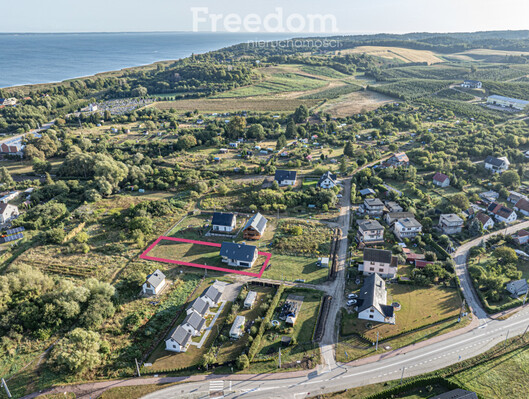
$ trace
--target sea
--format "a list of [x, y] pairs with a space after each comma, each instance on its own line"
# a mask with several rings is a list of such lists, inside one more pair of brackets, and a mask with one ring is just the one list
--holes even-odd
[[82, 33], [12, 34], [6, 33], [0, 34], [0, 88], [20, 85], [56, 82], [78, 77], [90, 76], [97, 73], [150, 64], [159, 61], [180, 59], [189, 56], [223, 48], [234, 44], [265, 40], [279, 40], [291, 38], [292, 34], [255, 33], [165, 32], [151, 33]]

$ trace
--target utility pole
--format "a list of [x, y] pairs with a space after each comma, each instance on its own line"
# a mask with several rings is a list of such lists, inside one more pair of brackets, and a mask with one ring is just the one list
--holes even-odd
[[135, 358], [136, 369], [137, 371], [138, 377], [141, 377], [139, 365], [137, 359]]
[[378, 330], [377, 332], [376, 347], [376, 351], [378, 351], [379, 334]]
[[400, 384], [404, 383], [403, 382], [403, 379], [405, 368], [404, 366], [403, 368], [401, 378]]
[[279, 353], [278, 351], [279, 355], [279, 361], [278, 368], [281, 368], [281, 348], [279, 348]]
[[504, 348], [506, 346], [509, 333], [509, 329], [506, 334], [506, 340], [505, 338]]
[[4, 388], [8, 397], [8, 398], [12, 398], [12, 396], [8, 388], [6, 381], [5, 381], [3, 377], [1, 380], [2, 385]]

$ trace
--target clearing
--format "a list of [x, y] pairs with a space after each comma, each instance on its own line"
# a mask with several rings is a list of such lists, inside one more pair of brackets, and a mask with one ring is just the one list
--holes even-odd
[[408, 49], [407, 48], [391, 47], [365, 46], [361, 46], [351, 49], [340, 50], [341, 54], [356, 53], [364, 53], [370, 55], [384, 58], [395, 59], [407, 63], [424, 62], [431, 64], [443, 62], [443, 60], [432, 51]]

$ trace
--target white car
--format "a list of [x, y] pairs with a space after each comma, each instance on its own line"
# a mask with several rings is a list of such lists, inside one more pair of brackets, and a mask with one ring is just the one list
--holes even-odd
[[347, 295], [347, 299], [354, 299], [358, 297], [358, 295], [353, 293]]
[[344, 196], [342, 194], [338, 194], [337, 197], [337, 198], [341, 198]]
[[348, 305], [346, 306], [351, 306], [356, 304], [357, 302], [357, 300], [353, 299], [349, 299], [351, 300], [348, 300], [346, 304]]

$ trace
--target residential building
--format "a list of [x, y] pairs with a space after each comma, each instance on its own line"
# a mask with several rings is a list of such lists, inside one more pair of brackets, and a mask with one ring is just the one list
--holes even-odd
[[284, 310], [285, 322], [287, 324], [294, 325], [300, 312], [304, 300], [304, 296], [298, 295], [294, 295], [290, 294], [285, 301], [285, 306]]
[[186, 352], [190, 344], [192, 339], [192, 335], [181, 326], [178, 326], [171, 331], [168, 338], [166, 340], [166, 350], [176, 352]]
[[162, 291], [166, 284], [166, 278], [164, 274], [158, 269], [153, 273], [148, 275], [145, 282], [142, 286], [142, 293], [145, 295], [158, 295]]
[[415, 237], [422, 232], [422, 225], [413, 217], [408, 217], [399, 219], [394, 223], [393, 228], [395, 234], [399, 240], [407, 239], [411, 239]]
[[20, 194], [20, 192], [18, 191], [12, 191], [0, 197], [0, 203], [2, 203], [6, 204], [11, 201], [17, 198]]
[[450, 184], [450, 180], [448, 176], [442, 173], [438, 172], [434, 174], [433, 179], [433, 183], [438, 186], [444, 188], [449, 186]]
[[499, 197], [499, 193], [495, 191], [491, 190], [490, 191], [484, 192], [479, 194], [479, 197], [484, 201], [487, 203], [491, 203], [496, 201]]
[[376, 193], [373, 189], [367, 188], [359, 191], [360, 195], [363, 196], [371, 195], [375, 195]]
[[529, 216], [529, 201], [525, 198], [520, 198], [516, 203], [514, 207], [514, 210], [521, 213], [525, 216]]
[[250, 240], [257, 240], [261, 238], [266, 228], [267, 224], [267, 220], [264, 216], [259, 213], [257, 213], [250, 218], [246, 224], [243, 229], [243, 238]]
[[414, 214], [410, 212], [389, 212], [391, 213], [387, 213], [384, 217], [385, 222], [390, 226], [399, 219], [409, 218], [413, 218]]
[[486, 169], [491, 171], [494, 173], [500, 173], [500, 174], [507, 170], [508, 170], [510, 163], [507, 158], [508, 157], [498, 157], [500, 158], [495, 157], [488, 155], [484, 161], [484, 165]]
[[487, 99], [487, 103], [493, 105], [516, 110], [523, 110], [529, 105], [529, 101], [501, 96], [497, 95], [490, 95]]
[[252, 267], [258, 257], [258, 251], [256, 246], [251, 245], [234, 243], [230, 242], [223, 242], [221, 246], [220, 253], [223, 262], [227, 263], [229, 266], [244, 267]]
[[230, 338], [238, 339], [239, 338], [243, 335], [244, 331], [245, 321], [245, 317], [240, 315], [238, 315], [235, 319], [230, 329], [230, 330], [229, 334]]
[[19, 214], [19, 210], [17, 206], [6, 203], [0, 203], [0, 224], [3, 224], [8, 222], [16, 218]]
[[208, 302], [209, 306], [212, 307], [216, 307], [219, 303], [221, 299], [222, 295], [220, 288], [215, 286], [216, 285], [212, 285], [206, 289], [201, 298]]
[[508, 223], [512, 223], [517, 220], [516, 212], [505, 206], [494, 202], [489, 205], [487, 209], [489, 213], [491, 213], [497, 221]]
[[508, 292], [510, 292], [512, 297], [516, 297], [516, 298], [527, 294], [528, 290], [528, 285], [526, 279], [522, 279], [520, 280], [512, 281], [506, 284], [506, 288]]
[[200, 336], [205, 327], [206, 320], [196, 312], [192, 312], [186, 316], [181, 325], [181, 326], [193, 336]]
[[251, 309], [253, 306], [257, 297], [257, 292], [255, 291], [249, 291], [246, 297], [243, 305], [245, 309]]
[[415, 263], [415, 267], [421, 269], [425, 267], [430, 264], [431, 264], [435, 263], [433, 261], [429, 261], [422, 259], [416, 259], [414, 263]]
[[471, 80], [465, 80], [461, 85], [461, 87], [465, 88], [480, 89], [482, 88], [482, 83], [481, 81]]
[[358, 304], [358, 319], [384, 323], [395, 324], [394, 306], [387, 305], [387, 293], [384, 280], [376, 273], [369, 275], [364, 281], [364, 284], [359, 295]]
[[519, 230], [519, 231], [512, 235], [513, 239], [520, 245], [528, 244], [526, 243], [529, 242], [529, 232], [525, 230]]
[[403, 212], [403, 208], [397, 202], [393, 201], [385, 201], [385, 206], [386, 210], [390, 213], [399, 212]]
[[506, 200], [514, 205], [521, 199], [529, 200], [528, 199], [528, 197], [520, 193], [513, 191], [509, 191], [509, 196]]
[[408, 166], [409, 164], [409, 159], [406, 153], [404, 152], [399, 152], [401, 153], [396, 153], [391, 156], [384, 164], [386, 167], [393, 167]]
[[380, 199], [376, 198], [367, 198], [364, 200], [363, 207], [363, 212], [371, 216], [382, 216], [384, 211], [384, 205], [382, 201]]
[[334, 188], [337, 184], [337, 175], [335, 174], [331, 174], [331, 172], [327, 171], [320, 178], [319, 183], [318, 181], [318, 186], [324, 189]]
[[462, 218], [455, 214], [441, 214], [439, 221], [439, 228], [441, 228], [445, 234], [456, 234], [461, 233], [464, 222]]
[[0, 105], [7, 106], [15, 106], [17, 103], [17, 99], [15, 98], [7, 98], [3, 99], [0, 99]]
[[297, 175], [297, 171], [276, 170], [274, 180], [278, 182], [279, 186], [292, 186], [296, 184]]
[[384, 228], [378, 221], [374, 220], [360, 220], [356, 223], [358, 224], [357, 241], [365, 244], [369, 244], [380, 243], [384, 241]]
[[215, 232], [231, 232], [235, 229], [236, 225], [236, 215], [231, 213], [226, 213], [214, 212], [212, 220], [212, 230]]
[[4, 154], [15, 155], [22, 157], [24, 154], [24, 150], [25, 146], [22, 142], [22, 137], [18, 137], [11, 140], [5, 142], [0, 145], [0, 153]]
[[368, 248], [363, 250], [363, 263], [359, 265], [359, 271], [362, 271], [364, 275], [368, 275], [376, 273], [385, 278], [393, 278], [396, 276], [398, 267], [398, 260], [396, 256], [393, 256], [391, 251], [387, 250]]
[[191, 302], [190, 306], [186, 309], [186, 314], [188, 315], [193, 312], [198, 314], [199, 316], [204, 317], [205, 317], [208, 311], [210, 306], [209, 302], [202, 297], [200, 297]]
[[490, 229], [494, 227], [494, 220], [489, 216], [483, 212], [478, 212], [475, 217], [481, 222], [484, 230], [486, 230]]

